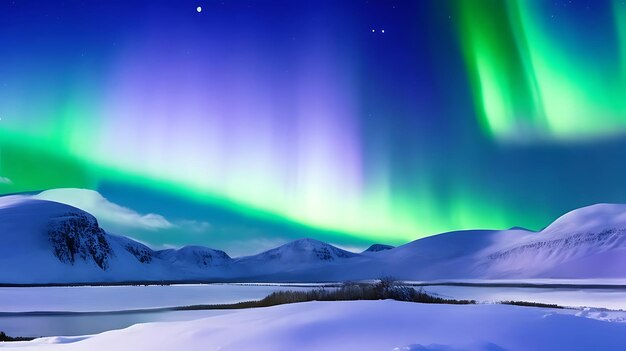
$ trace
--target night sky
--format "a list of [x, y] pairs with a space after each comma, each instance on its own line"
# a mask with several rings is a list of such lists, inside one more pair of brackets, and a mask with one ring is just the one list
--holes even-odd
[[[240, 254], [255, 252], [295, 238], [309, 236], [354, 249], [376, 242], [395, 244], [446, 231], [475, 228], [502, 229], [517, 226], [538, 230], [571, 209], [600, 202], [626, 202], [626, 6], [623, 1], [494, 1], [490, 0], [372, 1], [0, 1], [0, 193], [36, 192], [56, 188], [85, 188], [99, 192], [57, 192], [52, 199], [78, 204], [102, 203], [127, 217], [98, 215], [104, 228], [158, 246], [201, 244]], [[147, 221], [145, 226], [131, 224], [132, 215]]]

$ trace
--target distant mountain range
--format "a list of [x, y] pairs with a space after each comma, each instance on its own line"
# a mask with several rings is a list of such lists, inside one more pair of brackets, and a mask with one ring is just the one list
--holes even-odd
[[457, 279], [482, 278], [486, 279], [547, 278], [626, 278], [626, 205], [600, 204], [582, 208], [565, 214], [542, 231], [534, 232], [519, 228], [507, 230], [476, 230], [451, 232], [420, 239], [398, 247], [376, 244], [361, 253], [353, 253], [314, 239], [300, 239], [253, 256], [233, 258], [223, 251], [197, 246], [188, 246], [178, 249], [156, 250], [126, 237], [107, 234], [92, 215], [76, 208], [55, 202], [29, 199], [18, 196], [0, 197], [0, 284], [40, 284], [205, 281], [309, 282], [371, 279], [387, 276], [408, 280]]

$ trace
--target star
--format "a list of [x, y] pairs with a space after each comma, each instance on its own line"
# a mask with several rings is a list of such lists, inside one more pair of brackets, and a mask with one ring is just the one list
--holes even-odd
[[199, 14], [202, 10], [202, 7], [200, 6], [199, 5], [196, 9]]

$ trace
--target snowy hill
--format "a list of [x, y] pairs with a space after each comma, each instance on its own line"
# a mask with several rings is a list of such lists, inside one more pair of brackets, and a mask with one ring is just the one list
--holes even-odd
[[482, 264], [490, 275], [495, 277], [515, 275], [522, 277], [593, 278], [609, 278], [626, 276], [626, 237], [626, 205], [612, 204], [599, 204], [572, 211], [562, 216], [542, 231], [537, 233], [530, 232], [508, 240], [498, 239], [496, 243], [485, 250]]
[[407, 279], [490, 278], [626, 278], [626, 205], [610, 204], [599, 204], [575, 210], [560, 217], [542, 231], [534, 232], [521, 228], [499, 231], [463, 231], [446, 233], [417, 240], [394, 249], [381, 253], [381, 265], [395, 276]]
[[480, 261], [481, 257], [479, 253], [493, 242], [494, 238], [504, 235], [512, 237], [518, 235], [517, 231], [498, 231], [482, 230], [480, 231], [462, 231], [445, 233], [416, 240], [407, 244], [381, 252], [376, 256], [378, 265], [384, 270], [385, 274], [401, 279], [414, 280], [427, 280], [457, 278], [468, 278], [483, 277], [485, 273], [475, 268], [476, 263]]
[[181, 269], [192, 269], [193, 271], [204, 270], [214, 267], [224, 266], [230, 264], [232, 260], [224, 251], [212, 249], [200, 246], [186, 246], [179, 249], [168, 249], [155, 252], [156, 256], [170, 263], [174, 266]]
[[394, 248], [394, 246], [382, 244], [373, 244], [361, 253], [372, 253], [379, 252], [392, 249]]
[[382, 276], [392, 276], [398, 279], [418, 280], [490, 278], [626, 278], [626, 217], [626, 205], [601, 204], [578, 209], [562, 216], [539, 233], [523, 229], [463, 231], [445, 233], [417, 240], [398, 247], [377, 244], [360, 254], [347, 251], [314, 239], [301, 239], [252, 256], [233, 258], [223, 251], [197, 246], [156, 251], [127, 237], [107, 234], [89, 213], [64, 204], [20, 196], [4, 196], [0, 201], [0, 283], [27, 284], [99, 282], [220, 280], [229, 281], [335, 281], [378, 278]]
[[281, 246], [261, 253], [253, 256], [250, 256], [240, 259], [239, 262], [255, 261], [272, 262], [280, 264], [291, 263], [313, 263], [335, 261], [359, 256], [357, 254], [343, 250], [326, 243], [309, 238], [305, 238], [290, 242]]
[[466, 279], [567, 278], [626, 278], [626, 209], [626, 205], [616, 204], [599, 204], [568, 212], [541, 231], [536, 232], [517, 227], [507, 230], [475, 230], [450, 232], [419, 239], [401, 246], [373, 254], [364, 252], [363, 259], [348, 261], [340, 267], [336, 267], [326, 275], [334, 280], [349, 279], [369, 279], [386, 276], [409, 280]]
[[251, 256], [244, 257], [234, 260], [239, 276], [268, 281], [309, 281], [328, 280], [328, 275], [323, 273], [326, 268], [334, 268], [360, 256], [358, 254], [343, 250], [329, 244], [309, 238], [305, 238], [290, 242], [279, 247]]
[[149, 262], [147, 258], [151, 256], [151, 249], [126, 238], [109, 236], [100, 228], [96, 219], [87, 213], [67, 205], [46, 201], [25, 199], [19, 196], [0, 197], [0, 234], [3, 244], [0, 248], [0, 282], [7, 283], [109, 282], [131, 280], [162, 280], [173, 273], [168, 267], [160, 262]]

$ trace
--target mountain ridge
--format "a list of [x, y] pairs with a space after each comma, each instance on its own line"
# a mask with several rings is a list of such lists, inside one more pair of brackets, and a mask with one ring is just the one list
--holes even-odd
[[626, 277], [626, 269], [620, 269], [626, 261], [626, 204], [598, 204], [568, 212], [539, 232], [516, 228], [505, 230], [475, 230], [448, 232], [416, 240], [397, 247], [376, 244], [361, 253], [354, 253], [312, 238], [299, 239], [254, 255], [233, 258], [223, 251], [201, 246], [187, 246], [176, 249], [155, 250], [128, 237], [108, 233], [99, 227], [97, 219], [90, 214], [71, 206], [50, 201], [27, 199], [17, 196], [0, 197], [0, 237], [6, 245], [0, 246], [0, 284], [17, 284], [144, 281], [237, 281], [300, 282], [372, 279], [387, 276], [408, 280], [494, 278], [605, 278]]

